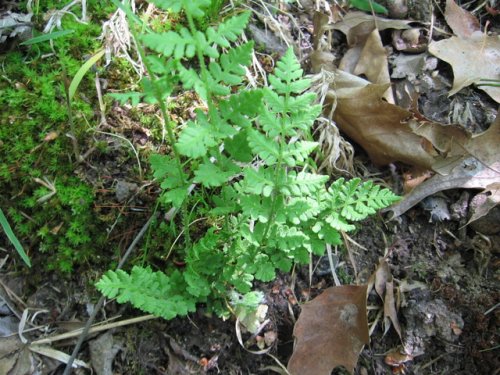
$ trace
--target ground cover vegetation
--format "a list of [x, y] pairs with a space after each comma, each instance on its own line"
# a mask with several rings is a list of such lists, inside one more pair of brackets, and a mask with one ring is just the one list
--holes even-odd
[[[276, 270], [289, 272], [294, 263], [307, 264], [311, 254], [324, 255], [326, 245], [340, 245], [340, 232], [355, 230], [354, 222], [361, 220], [396, 201], [398, 196], [369, 182], [339, 179], [330, 185], [328, 176], [317, 174], [310, 155], [319, 145], [312, 140], [311, 128], [322, 107], [314, 104], [315, 94], [303, 93], [310, 85], [291, 49], [279, 60], [273, 73], [268, 76], [270, 87], [248, 90], [244, 84], [246, 68], [251, 61], [253, 43], [249, 42], [236, 46], [230, 45], [242, 34], [250, 14], [246, 12], [233, 15], [214, 26], [201, 30], [194, 21], [203, 17], [211, 1], [153, 1], [159, 8], [176, 13], [184, 12], [188, 25], [162, 33], [148, 32], [138, 38], [152, 53], [146, 54], [143, 47], [139, 48], [149, 74], [143, 81], [144, 93], [118, 94], [116, 98], [137, 100], [141, 96], [155, 98], [161, 108], [172, 152], [166, 155], [153, 154], [150, 158], [155, 177], [164, 189], [159, 200], [165, 205], [173, 205], [181, 214], [183, 240], [175, 250], [185, 263], [183, 270], [169, 265], [166, 271], [154, 271], [149, 267], [134, 266], [130, 273], [121, 270], [107, 272], [96, 286], [106, 295], [168, 319], [195, 311], [197, 303], [206, 303], [208, 310], [226, 316], [230, 290], [239, 293], [242, 297], [233, 301], [255, 309], [260, 301], [252, 290], [253, 280], [270, 281], [276, 277]], [[196, 110], [196, 119], [188, 122], [178, 135], [174, 134], [164, 102], [173, 91], [178, 89], [177, 84], [186, 90], [193, 89], [207, 104], [207, 108]], [[192, 200], [205, 202], [206, 220], [210, 222], [199, 239], [192, 236], [188, 214], [197, 208], [187, 205]], [[193, 185], [193, 197], [187, 199]]]
[[[101, 248], [106, 237], [99, 228], [99, 221], [93, 209], [94, 189], [75, 175], [77, 161], [71, 151], [72, 140], [64, 135], [70, 132], [66, 95], [69, 77], [73, 77], [81, 65], [85, 53], [99, 48], [100, 42], [96, 39], [101, 33], [100, 25], [96, 22], [81, 23], [70, 16], [61, 18], [61, 26], [66, 30], [74, 30], [72, 39], [61, 38], [12, 51], [1, 56], [2, 72], [0, 105], [10, 110], [1, 112], [0, 142], [3, 149], [0, 166], [0, 188], [10, 195], [2, 195], [1, 204], [10, 220], [17, 236], [33, 250], [37, 249], [45, 254], [45, 265], [50, 269], [68, 273], [77, 265], [90, 261], [96, 250]], [[72, 104], [76, 133], [72, 135], [78, 141], [89, 128], [89, 121], [95, 116], [90, 102], [75, 100]], [[44, 11], [56, 8], [56, 4], [48, 2], [38, 5], [33, 22], [43, 22]], [[106, 7], [101, 1], [89, 2], [96, 14], [103, 15], [112, 8]]]
[[[17, 9], [32, 14], [33, 38], [0, 44], [0, 111], [0, 252], [13, 262], [0, 281], [0, 297], [14, 285], [23, 285], [22, 296], [32, 295], [23, 306], [47, 308], [43, 294], [55, 295], [50, 314], [36, 313], [32, 320], [51, 328], [77, 315], [110, 314], [138, 314], [129, 305], [163, 319], [104, 334], [90, 341], [88, 356], [95, 370], [104, 366], [123, 373], [187, 371], [233, 373], [267, 371], [296, 374], [309, 373], [365, 373], [400, 373], [430, 369], [494, 369], [493, 357], [498, 294], [494, 289], [495, 227], [490, 218], [498, 201], [498, 120], [494, 122], [498, 97], [495, 69], [461, 72], [457, 66], [477, 56], [459, 49], [465, 46], [493, 61], [498, 39], [494, 30], [482, 33], [477, 19], [449, 0], [443, 14], [455, 37], [442, 36], [447, 25], [437, 23], [435, 34], [400, 17], [402, 4], [410, 8], [418, 2], [316, 1], [236, 2], [212, 0], [90, 1], [22, 3]], [[43, 332], [26, 345], [17, 338], [0, 338], [0, 367], [37, 359], [38, 344], [46, 345], [57, 332]], [[451, 64], [455, 78], [448, 122], [488, 131], [474, 136], [434, 116], [440, 104], [422, 100], [438, 89], [441, 98], [447, 97], [451, 70], [431, 63], [431, 57], [420, 49], [427, 31], [432, 37], [428, 52]], [[336, 163], [349, 154], [337, 127], [367, 153], [357, 171]], [[408, 194], [402, 201], [389, 190], [369, 180], [367, 169], [404, 190]], [[466, 191], [447, 192], [451, 189], [484, 189], [485, 201], [475, 208]], [[491, 1], [467, 7], [488, 17], [495, 14]], [[146, 221], [144, 239], [131, 257], [122, 257], [129, 243], [141, 238]], [[397, 221], [366, 220], [385, 207]], [[422, 92], [411, 106], [404, 101], [413, 84]], [[99, 339], [113, 337], [105, 350], [92, 348]], [[463, 88], [474, 81], [485, 94], [466, 96], [477, 89]], [[400, 175], [400, 161], [419, 169]], [[439, 44], [452, 41], [461, 47], [439, 50]], [[103, 365], [96, 352], [114, 352]], [[111, 302], [101, 309], [98, 301], [99, 292]], [[346, 56], [357, 49], [362, 51], [355, 63]], [[481, 217], [487, 224], [467, 227]], [[443, 51], [452, 51], [452, 58], [439, 57]], [[426, 177], [412, 178], [423, 167]], [[443, 197], [454, 203], [447, 212]], [[66, 293], [66, 285], [76, 285], [76, 291]], [[15, 341], [16, 350], [1, 351]], [[305, 76], [306, 67], [319, 74]], [[134, 322], [153, 319], [146, 314]], [[380, 167], [392, 162], [391, 172]], [[2, 312], [0, 329], [7, 323]], [[325, 15], [313, 10], [324, 7]]]

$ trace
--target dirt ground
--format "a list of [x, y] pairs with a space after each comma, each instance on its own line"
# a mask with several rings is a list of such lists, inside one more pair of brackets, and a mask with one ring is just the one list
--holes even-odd
[[[393, 326], [384, 331], [383, 302], [373, 290], [368, 299], [368, 320], [370, 328], [370, 344], [363, 349], [354, 373], [358, 375], [405, 374], [500, 374], [499, 337], [500, 301], [500, 207], [493, 208], [489, 214], [471, 225], [467, 225], [473, 198], [478, 191], [453, 188], [429, 198], [392, 221], [389, 213], [381, 214], [361, 224], [359, 229], [345, 241], [346, 247], [338, 250], [337, 274], [343, 283], [366, 283], [384, 256], [395, 281], [398, 317], [402, 330], [400, 338]], [[202, 307], [187, 318], [168, 321], [155, 318], [90, 335], [78, 358], [92, 364], [99, 375], [124, 374], [286, 374], [280, 363], [285, 367], [293, 351], [293, 327], [300, 313], [300, 306], [335, 284], [326, 257], [313, 259], [314, 273], [306, 266], [295, 269], [292, 275], [281, 274], [271, 283], [256, 285], [265, 293], [270, 323], [260, 332], [273, 337], [271, 349], [262, 354], [254, 344], [247, 350], [238, 342], [236, 322], [232, 319], [225, 321], [206, 314]], [[44, 312], [34, 317], [33, 324], [58, 333], [81, 327], [89, 316], [99, 295], [92, 286], [102, 270], [77, 269], [69, 278], [40, 270], [40, 274], [33, 278], [2, 263], [0, 270], [0, 328], [13, 331], [23, 316], [12, 315], [24, 305]], [[474, 110], [465, 126], [472, 132], [478, 133], [487, 129], [497, 108], [493, 101], [477, 89], [469, 88], [448, 99], [446, 85], [440, 91], [434, 86], [421, 84], [419, 111], [429, 119], [448, 123], [455, 106], [468, 102]], [[77, 174], [88, 183], [101, 185], [101, 202], [117, 199], [116, 185], [111, 180], [127, 180], [127, 170], [135, 167], [135, 160], [118, 145], [111, 153], [94, 155], [88, 162], [93, 168], [80, 167]], [[375, 167], [361, 147], [354, 145], [356, 164], [365, 166], [358, 172], [375, 176], [398, 193], [402, 192], [402, 176], [407, 167], [400, 165]], [[129, 210], [129, 230], [114, 240], [125, 248], [147, 219], [155, 204], [156, 189], [153, 185], [136, 196], [131, 206], [146, 207], [145, 211]], [[141, 316], [141, 311], [110, 301], [98, 314], [97, 321], [127, 319]], [[121, 134], [136, 145], [149, 136], [130, 114], [128, 126]], [[116, 130], [115, 124], [129, 116], [127, 108], [115, 107], [108, 116], [109, 132]], [[304, 23], [300, 30], [311, 38], [311, 19], [308, 12], [300, 12], [290, 4], [288, 10]], [[36, 358], [44, 364], [43, 374], [61, 374], [65, 366], [54, 360]], [[412, 7], [406, 17], [425, 19], [429, 3], [425, 1]], [[72, 337], [52, 344], [60, 351], [70, 354], [78, 337]], [[439, 79], [447, 83], [453, 75], [449, 66], [440, 62]], [[345, 36], [335, 31], [333, 43], [345, 49]], [[100, 134], [99, 138], [109, 143], [117, 141], [111, 136]], [[253, 338], [243, 332], [242, 341], [248, 344]], [[308, 66], [307, 49], [303, 49], [304, 67]], [[335, 369], [333, 374], [347, 374], [344, 369]], [[75, 374], [87, 374], [90, 370], [78, 369]], [[280, 48], [280, 41], [273, 37], [277, 44], [271, 54]], [[393, 367], [387, 364], [388, 358], [393, 360]], [[36, 339], [43, 335], [34, 334], [30, 339]], [[255, 29], [263, 28], [255, 21]], [[104, 204], [100, 214], [106, 215]], [[128, 185], [122, 189], [136, 189]]]

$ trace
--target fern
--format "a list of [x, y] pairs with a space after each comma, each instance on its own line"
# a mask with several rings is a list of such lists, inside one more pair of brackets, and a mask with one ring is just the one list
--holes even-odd
[[[210, 0], [153, 0], [154, 4], [168, 11], [186, 14], [187, 25], [165, 33], [148, 33], [139, 40], [158, 55], [146, 57], [150, 78], [143, 80], [144, 95], [133, 93], [115, 96], [124, 101], [155, 100], [160, 104], [178, 85], [187, 90], [194, 90], [207, 104], [206, 108], [195, 110], [196, 117], [185, 124], [177, 136], [170, 134], [172, 155], [152, 155], [150, 160], [154, 176], [162, 188], [160, 202], [180, 208], [182, 213], [196, 212], [194, 207], [189, 209], [187, 195], [189, 185], [201, 186], [194, 200], [202, 203], [211, 221], [210, 228], [192, 243], [188, 216], [183, 217], [185, 267], [180, 271], [155, 272], [150, 268], [134, 267], [131, 272], [108, 271], [96, 285], [103, 294], [121, 303], [129, 302], [138, 308], [168, 319], [194, 311], [198, 302], [221, 314], [229, 295], [256, 305], [256, 295], [252, 290], [253, 280], [272, 281], [278, 270], [288, 272], [295, 263], [308, 263], [311, 253], [322, 255], [326, 244], [337, 245], [341, 243], [341, 232], [355, 230], [354, 224], [397, 200], [391, 192], [370, 182], [362, 183], [358, 178], [347, 181], [340, 179], [327, 186], [328, 176], [317, 174], [311, 155], [319, 144], [312, 142], [311, 129], [322, 108], [315, 103], [315, 94], [305, 92], [312, 82], [304, 78], [302, 68], [290, 48], [277, 63], [275, 71], [269, 77], [270, 86], [263, 89], [246, 90], [241, 86], [245, 80], [246, 65], [251, 64], [253, 41], [231, 49], [231, 44], [241, 35], [249, 19], [249, 12], [228, 18], [217, 26], [198, 30], [193, 19], [204, 16]], [[189, 59], [197, 59], [194, 65]]]
[[187, 287], [181, 274], [177, 271], [168, 276], [161, 272], [153, 272], [150, 267], [146, 268], [135, 266], [129, 274], [122, 270], [114, 271], [107, 271], [96, 285], [97, 289], [110, 298], [117, 298], [118, 303], [124, 303], [129, 302], [135, 307], [167, 319], [171, 319], [177, 316], [184, 316], [191, 312], [195, 312], [195, 298], [189, 295], [180, 293]]

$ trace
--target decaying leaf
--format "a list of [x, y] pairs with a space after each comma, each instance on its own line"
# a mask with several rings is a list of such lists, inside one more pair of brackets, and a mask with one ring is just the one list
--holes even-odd
[[342, 32], [346, 35], [347, 39], [348, 45], [352, 46], [363, 43], [372, 32], [376, 29], [380, 30], [391, 29], [405, 29], [410, 28], [411, 21], [396, 20], [373, 16], [362, 12], [349, 12], [343, 19], [342, 21], [334, 24], [333, 28]]
[[448, 39], [430, 43], [429, 52], [452, 66], [454, 77], [453, 86], [449, 94], [451, 96], [470, 84], [476, 84], [499, 104], [500, 102], [500, 87], [481, 85], [483, 80], [500, 80], [500, 36], [481, 33], [479, 22], [475, 16], [460, 7], [452, 0], [446, 0], [445, 20], [456, 35]]
[[448, 95], [453, 95], [463, 88], [472, 84], [478, 84], [480, 89], [484, 91], [498, 103], [500, 103], [500, 87], [486, 86], [480, 85], [482, 80], [500, 80], [500, 36], [489, 36], [485, 34], [477, 32], [468, 38], [462, 38], [454, 36], [448, 39], [430, 43], [429, 48], [429, 52], [448, 63], [452, 66], [454, 77], [453, 86]]
[[369, 336], [366, 309], [366, 285], [360, 286], [346, 285], [326, 289], [323, 293], [312, 301], [303, 305], [301, 314], [294, 328], [294, 334], [296, 338], [296, 346], [288, 364], [288, 371], [293, 375], [313, 374], [318, 375], [329, 375], [336, 366], [344, 366], [351, 374], [355, 367], [362, 347], [369, 342]]
[[[357, 75], [365, 75], [370, 82], [380, 84], [390, 83], [390, 78], [386, 51], [382, 43], [378, 30], [374, 30], [367, 38], [360, 52], [359, 59], [356, 64], [353, 73]], [[390, 85], [384, 94], [384, 98], [390, 103], [395, 103]]]
[[490, 210], [496, 206], [500, 201], [500, 181], [497, 183], [492, 183], [483, 191], [483, 195], [480, 196], [482, 199], [479, 206], [473, 210], [473, 212], [468, 224], [475, 221], [488, 214]]
[[476, 189], [481, 189], [492, 192], [490, 199], [480, 216], [473, 217], [475, 220], [487, 213], [491, 208], [500, 203], [500, 194], [498, 194], [498, 185], [500, 181], [500, 154], [497, 149], [500, 142], [500, 116], [497, 115], [497, 119], [488, 130], [471, 138], [454, 149], [462, 149], [462, 155], [451, 154], [446, 157], [436, 158], [433, 168], [439, 173], [418, 186], [401, 201], [385, 211], [392, 211], [395, 217], [399, 216], [428, 196], [444, 190], [457, 188]]
[[377, 293], [384, 302], [384, 334], [386, 334], [392, 325], [398, 334], [400, 338], [402, 337], [400, 324], [397, 315], [396, 301], [394, 295], [394, 284], [392, 275], [388, 264], [385, 258], [381, 258], [376, 270], [372, 275], [368, 283], [367, 293], [369, 294], [374, 286]]
[[472, 36], [473, 33], [480, 30], [480, 25], [478, 19], [469, 12], [457, 5], [454, 0], [446, 0], [446, 6], [444, 16], [446, 21], [448, 25], [452, 30], [455, 35], [462, 38], [466, 38]]
[[389, 103], [381, 98], [388, 88], [388, 84], [371, 84], [347, 73], [338, 70], [334, 89], [329, 92], [326, 102], [331, 104], [336, 103], [336, 108], [334, 114], [334, 119], [339, 128], [352, 139], [366, 150], [373, 162], [379, 166], [398, 161], [428, 169], [433, 165], [434, 151], [431, 143], [416, 133], [404, 122], [412, 117], [412, 113], [398, 106]]

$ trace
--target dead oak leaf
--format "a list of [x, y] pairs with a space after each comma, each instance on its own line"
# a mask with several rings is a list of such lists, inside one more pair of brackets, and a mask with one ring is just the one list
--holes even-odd
[[487, 131], [472, 137], [459, 147], [463, 150], [462, 155], [449, 155], [436, 158], [433, 167], [438, 173], [418, 186], [401, 201], [385, 210], [392, 211], [394, 217], [399, 216], [428, 196], [444, 190], [460, 188], [469, 189], [482, 189], [491, 193], [489, 199], [485, 202], [486, 206], [474, 217], [474, 221], [484, 215], [492, 208], [500, 203], [500, 195], [498, 191], [500, 180], [500, 154], [497, 147], [500, 142], [500, 117], [498, 114], [496, 120]]
[[336, 89], [327, 94], [327, 102], [336, 103], [334, 114], [334, 119], [339, 128], [352, 139], [366, 150], [374, 164], [385, 165], [397, 161], [403, 162], [410, 165], [417, 165], [426, 169], [430, 169], [434, 159], [432, 144], [424, 138], [414, 133], [412, 129], [406, 124], [406, 120], [412, 117], [412, 113], [398, 106], [389, 103], [382, 99], [389, 85], [385, 84], [365, 84], [365, 86], [348, 86], [358, 82], [348, 82], [349, 76], [345, 73], [340, 76], [336, 83]]
[[346, 35], [348, 44], [350, 47], [364, 42], [371, 33], [376, 29], [380, 31], [387, 29], [409, 29], [411, 21], [389, 19], [381, 17], [377, 17], [361, 12], [350, 12], [345, 15], [342, 21], [333, 24], [333, 29], [340, 31]]
[[500, 36], [486, 35], [479, 32], [474, 32], [471, 37], [465, 38], [454, 36], [448, 39], [430, 43], [429, 46], [429, 52], [452, 66], [454, 77], [453, 86], [448, 95], [453, 95], [463, 88], [472, 84], [477, 84], [479, 88], [485, 92], [498, 103], [500, 103], [500, 88], [498, 87], [481, 85], [481, 80], [500, 80]]
[[367, 286], [346, 285], [328, 288], [319, 296], [312, 301], [303, 305], [301, 313], [294, 328], [294, 335], [296, 339], [296, 346], [288, 364], [288, 371], [293, 375], [313, 374], [318, 375], [330, 375], [332, 370], [338, 366], [344, 366], [351, 374], [355, 367], [362, 347], [369, 342], [369, 335], [366, 308], [366, 298]]
[[480, 30], [480, 24], [477, 18], [469, 12], [457, 5], [454, 0], [446, 0], [446, 6], [444, 16], [446, 21], [448, 25], [452, 30], [455, 35], [462, 38], [466, 38], [472, 36], [473, 33]]

